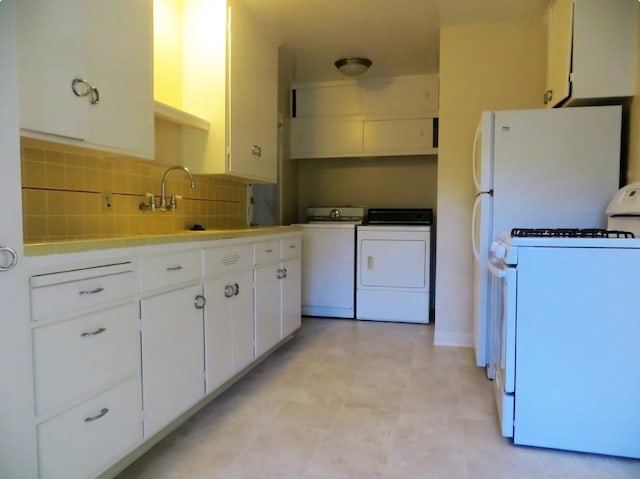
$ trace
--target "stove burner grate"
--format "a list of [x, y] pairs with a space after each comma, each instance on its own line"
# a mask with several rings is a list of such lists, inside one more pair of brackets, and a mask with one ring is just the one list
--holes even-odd
[[539, 237], [570, 238], [634, 238], [635, 236], [632, 232], [601, 229], [588, 229], [566, 228], [513, 228], [511, 231], [511, 237]]

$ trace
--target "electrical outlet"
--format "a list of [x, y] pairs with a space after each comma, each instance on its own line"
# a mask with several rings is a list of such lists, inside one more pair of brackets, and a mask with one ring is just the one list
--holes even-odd
[[103, 192], [101, 193], [102, 203], [102, 207], [103, 211], [107, 212], [113, 210], [113, 194], [110, 192]]

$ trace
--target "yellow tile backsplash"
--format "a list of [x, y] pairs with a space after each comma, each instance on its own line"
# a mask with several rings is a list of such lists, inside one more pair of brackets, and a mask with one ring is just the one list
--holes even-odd
[[[135, 234], [172, 233], [182, 231], [194, 224], [200, 224], [209, 229], [239, 228], [245, 226], [246, 198], [246, 184], [232, 179], [194, 174], [196, 189], [191, 189], [186, 175], [178, 171], [171, 172], [167, 178], [167, 195], [176, 194], [182, 196], [175, 211], [142, 211], [139, 204], [149, 202], [144, 193], [153, 193], [159, 206], [161, 179], [167, 167], [136, 159], [60, 145], [22, 137], [21, 149], [24, 236], [26, 243], [62, 240], [106, 238]], [[111, 207], [107, 209], [103, 203], [103, 193], [110, 193]]]

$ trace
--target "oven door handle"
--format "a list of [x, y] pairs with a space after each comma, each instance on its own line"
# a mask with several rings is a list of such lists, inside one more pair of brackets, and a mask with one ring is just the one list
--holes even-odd
[[488, 268], [491, 274], [496, 277], [499, 278], [504, 278], [506, 275], [506, 270], [503, 268], [501, 268], [495, 264], [491, 262], [488, 263]]

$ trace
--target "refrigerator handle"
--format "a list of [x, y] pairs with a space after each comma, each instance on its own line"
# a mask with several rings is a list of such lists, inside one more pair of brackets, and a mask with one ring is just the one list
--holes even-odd
[[471, 228], [471, 241], [473, 253], [476, 260], [477, 261], [481, 260], [480, 259], [479, 245], [476, 242], [476, 220], [477, 216], [481, 203], [481, 199], [482, 193], [477, 195], [474, 203], [472, 211]]
[[477, 170], [476, 166], [477, 164], [476, 157], [478, 153], [477, 149], [478, 143], [481, 133], [482, 123], [480, 123], [476, 129], [474, 135], [472, 154], [472, 171], [473, 181], [477, 192], [481, 189], [480, 181]]

